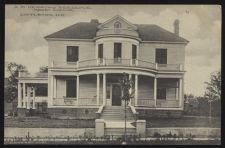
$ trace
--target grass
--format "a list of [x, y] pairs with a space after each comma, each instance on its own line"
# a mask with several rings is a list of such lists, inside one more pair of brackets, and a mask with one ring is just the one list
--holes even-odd
[[[208, 140], [204, 141], [194, 140], [174, 141], [175, 140], [163, 141], [159, 140], [156, 140], [152, 141], [127, 141], [127, 145], [220, 145], [221, 143], [221, 141], [219, 140]], [[45, 141], [39, 142], [35, 141], [25, 142], [5, 142], [5, 144], [40, 144], [44, 144], [61, 145], [68, 145], [66, 144], [73, 145], [121, 145], [122, 143], [123, 142], [118, 140], [112, 141], [107, 140], [105, 141], [94, 141], [80, 140], [78, 141]]]
[[220, 118], [212, 118], [211, 121], [211, 125], [209, 121], [210, 121], [209, 118], [205, 117], [206, 118], [192, 117], [184, 117], [180, 118], [151, 118], [147, 120], [146, 119], [146, 124], [147, 128], [154, 127], [211, 127], [220, 128], [221, 126], [221, 122]]
[[56, 119], [38, 118], [5, 118], [4, 122], [4, 126], [7, 127], [12, 127], [29, 128], [94, 128], [95, 126], [95, 121], [93, 120], [85, 120], [81, 119], [77, 120], [68, 120]]
[[[5, 118], [4, 122], [4, 126], [7, 127], [11, 127], [32, 128], [94, 128], [95, 126], [95, 120], [91, 119], [90, 120], [80, 119], [71, 119], [67, 120], [59, 119], [36, 118], [20, 118], [16, 117], [18, 118]], [[146, 120], [146, 126], [147, 128], [154, 127], [158, 128], [159, 127], [213, 127], [220, 128], [221, 126], [221, 122], [220, 118], [212, 118], [211, 123], [210, 125], [209, 118], [189, 117], [184, 117], [180, 118], [151, 118]]]

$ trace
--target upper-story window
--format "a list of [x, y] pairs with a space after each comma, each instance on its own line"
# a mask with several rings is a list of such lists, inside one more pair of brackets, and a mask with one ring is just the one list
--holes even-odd
[[98, 44], [98, 58], [102, 59], [103, 57], [103, 44]]
[[136, 59], [137, 57], [137, 45], [132, 45], [132, 59]]
[[115, 22], [114, 25], [114, 31], [116, 32], [120, 32], [120, 30], [122, 26], [120, 22]]
[[161, 64], [167, 64], [167, 49], [161, 49], [157, 48], [156, 51], [155, 58], [155, 62]]
[[120, 59], [121, 57], [121, 52], [122, 44], [120, 43], [114, 43], [114, 59]]
[[79, 59], [79, 47], [77, 46], [67, 46], [67, 62], [77, 62]]

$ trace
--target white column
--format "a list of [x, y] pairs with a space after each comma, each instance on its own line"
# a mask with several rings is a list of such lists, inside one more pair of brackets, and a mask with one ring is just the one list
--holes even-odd
[[179, 79], [178, 79], [177, 83], [176, 87], [177, 85], [176, 89], [176, 93], [175, 97], [177, 97], [174, 99], [179, 100]]
[[79, 105], [79, 89], [80, 91], [79, 86], [79, 75], [77, 75], [76, 85], [77, 87], [76, 86], [77, 98], [77, 105]]
[[26, 108], [26, 97], [25, 94], [26, 96], [25, 90], [26, 92], [26, 85], [27, 84], [23, 83], [23, 108]]
[[103, 105], [107, 104], [106, 103], [106, 74], [104, 72], [103, 77]]
[[[132, 80], [132, 74], [129, 74], [129, 80]], [[132, 88], [130, 88], [129, 91], [130, 95], [132, 91]], [[131, 105], [131, 98], [130, 100], [128, 105]]]
[[56, 98], [56, 89], [57, 91], [56, 86], [56, 76], [54, 76], [53, 81], [53, 87], [54, 85], [53, 92], [53, 99]]
[[138, 75], [136, 73], [135, 78], [135, 106], [137, 106], [137, 105], [138, 99], [137, 101], [138, 97]]
[[154, 81], [154, 95], [155, 107], [157, 107], [157, 78], [155, 76]]
[[182, 107], [182, 79], [180, 77], [179, 82], [179, 107]]
[[31, 88], [29, 87], [27, 87], [27, 109], [30, 109], [30, 105], [31, 93]]
[[21, 83], [18, 82], [18, 106], [16, 107], [21, 108], [22, 107], [21, 104], [22, 95], [21, 92]]
[[97, 95], [96, 100], [97, 98], [97, 105], [99, 105], [99, 94], [100, 80], [100, 74], [97, 74], [97, 90], [96, 91]]
[[33, 87], [33, 109], [35, 109], [35, 87]]
[[50, 77], [50, 97], [49, 102], [48, 102], [50, 106], [53, 106], [53, 102], [54, 88], [54, 77], [52, 74]]
[[137, 51], [136, 55], [137, 55], [136, 59], [137, 59], [135, 64], [136, 64], [137, 67], [138, 65], [139, 53], [139, 45], [140, 47], [139, 43], [137, 46], [137, 50], [136, 53]]

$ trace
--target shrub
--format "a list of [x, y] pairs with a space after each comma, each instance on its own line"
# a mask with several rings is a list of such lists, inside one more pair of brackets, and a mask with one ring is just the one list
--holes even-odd
[[158, 132], [154, 132], [153, 137], [160, 138], [161, 136]]

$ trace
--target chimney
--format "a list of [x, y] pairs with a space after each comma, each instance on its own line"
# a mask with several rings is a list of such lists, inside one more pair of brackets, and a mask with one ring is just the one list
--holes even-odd
[[92, 20], [89, 22], [94, 23], [98, 24], [99, 23], [98, 19], [91, 19]]
[[179, 20], [177, 18], [174, 22], [174, 33], [179, 36]]

